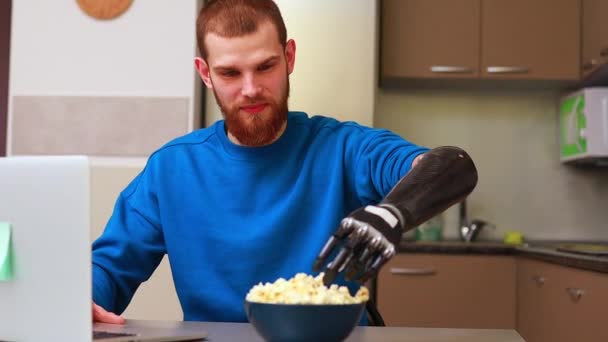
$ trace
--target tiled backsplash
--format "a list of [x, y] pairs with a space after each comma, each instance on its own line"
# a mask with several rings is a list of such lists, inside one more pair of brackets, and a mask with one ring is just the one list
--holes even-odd
[[[442, 145], [456, 145], [465, 148], [474, 159], [479, 171], [479, 184], [468, 200], [469, 217], [486, 219], [496, 224], [497, 230], [486, 232], [484, 237], [501, 239], [506, 230], [521, 230], [528, 239], [548, 239], [608, 240], [608, 168], [581, 168], [561, 164], [558, 159], [557, 108], [558, 92], [547, 90], [509, 90], [489, 89], [463, 90], [459, 89], [391, 90], [381, 89], [377, 95], [375, 126], [390, 129], [413, 142], [431, 147]], [[445, 236], [457, 237], [458, 212], [454, 206], [445, 215], [446, 221]]]
[[82, 154], [96, 156], [134, 157], [146, 156], [173, 138], [187, 133], [189, 116], [189, 98], [133, 97], [36, 96], [14, 96], [12, 103], [12, 118], [10, 130], [11, 150], [13, 155]]

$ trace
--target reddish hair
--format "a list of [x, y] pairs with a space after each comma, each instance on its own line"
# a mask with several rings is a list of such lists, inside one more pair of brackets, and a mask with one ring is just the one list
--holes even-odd
[[231, 38], [238, 37], [256, 32], [259, 26], [267, 21], [273, 24], [277, 30], [279, 42], [285, 49], [287, 37], [286, 28], [281, 14], [279, 9], [273, 0], [210, 0], [200, 11], [197, 19], [196, 26], [197, 42], [201, 56], [205, 60], [208, 56], [208, 52], [205, 46], [204, 39], [208, 33], [213, 33], [222, 37]]

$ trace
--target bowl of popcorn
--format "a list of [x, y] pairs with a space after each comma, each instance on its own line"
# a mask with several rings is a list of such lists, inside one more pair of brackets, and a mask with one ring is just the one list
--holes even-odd
[[347, 287], [333, 284], [328, 287], [323, 284], [323, 272], [315, 277], [302, 273], [297, 273], [294, 277], [287, 279], [280, 278], [273, 283], [258, 284], [252, 287], [245, 298], [245, 310], [249, 321], [260, 335], [267, 341], [341, 341], [347, 338], [360, 321], [366, 303], [369, 298], [368, 288], [361, 286], [355, 295], [351, 295]]

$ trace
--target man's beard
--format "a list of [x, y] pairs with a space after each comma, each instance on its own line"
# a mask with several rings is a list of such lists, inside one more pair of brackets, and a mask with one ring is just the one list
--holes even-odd
[[246, 113], [239, 110], [239, 105], [247, 105], [247, 103], [241, 103], [230, 108], [221, 101], [214, 89], [213, 90], [216, 102], [220, 108], [225, 119], [225, 126], [229, 133], [237, 139], [240, 144], [253, 147], [268, 145], [274, 141], [277, 137], [287, 119], [289, 90], [290, 89], [289, 78], [287, 78], [286, 85], [286, 89], [279, 99], [278, 103], [273, 100], [265, 98], [259, 98], [251, 99], [251, 103], [255, 103], [261, 101], [267, 104], [264, 110], [270, 113]]

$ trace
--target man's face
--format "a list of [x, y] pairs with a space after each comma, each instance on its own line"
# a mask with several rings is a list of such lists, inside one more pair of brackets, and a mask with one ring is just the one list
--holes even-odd
[[271, 23], [263, 23], [255, 33], [241, 37], [225, 38], [212, 33], [208, 34], [205, 39], [208, 55], [206, 61], [199, 58], [195, 60], [197, 69], [207, 87], [213, 90], [217, 102], [225, 118], [228, 131], [240, 144], [250, 146], [261, 146], [273, 142], [284, 127], [287, 116], [287, 101], [289, 93], [289, 82], [288, 75], [292, 72], [295, 58], [295, 43], [291, 39], [284, 50], [278, 39], [277, 31]]

